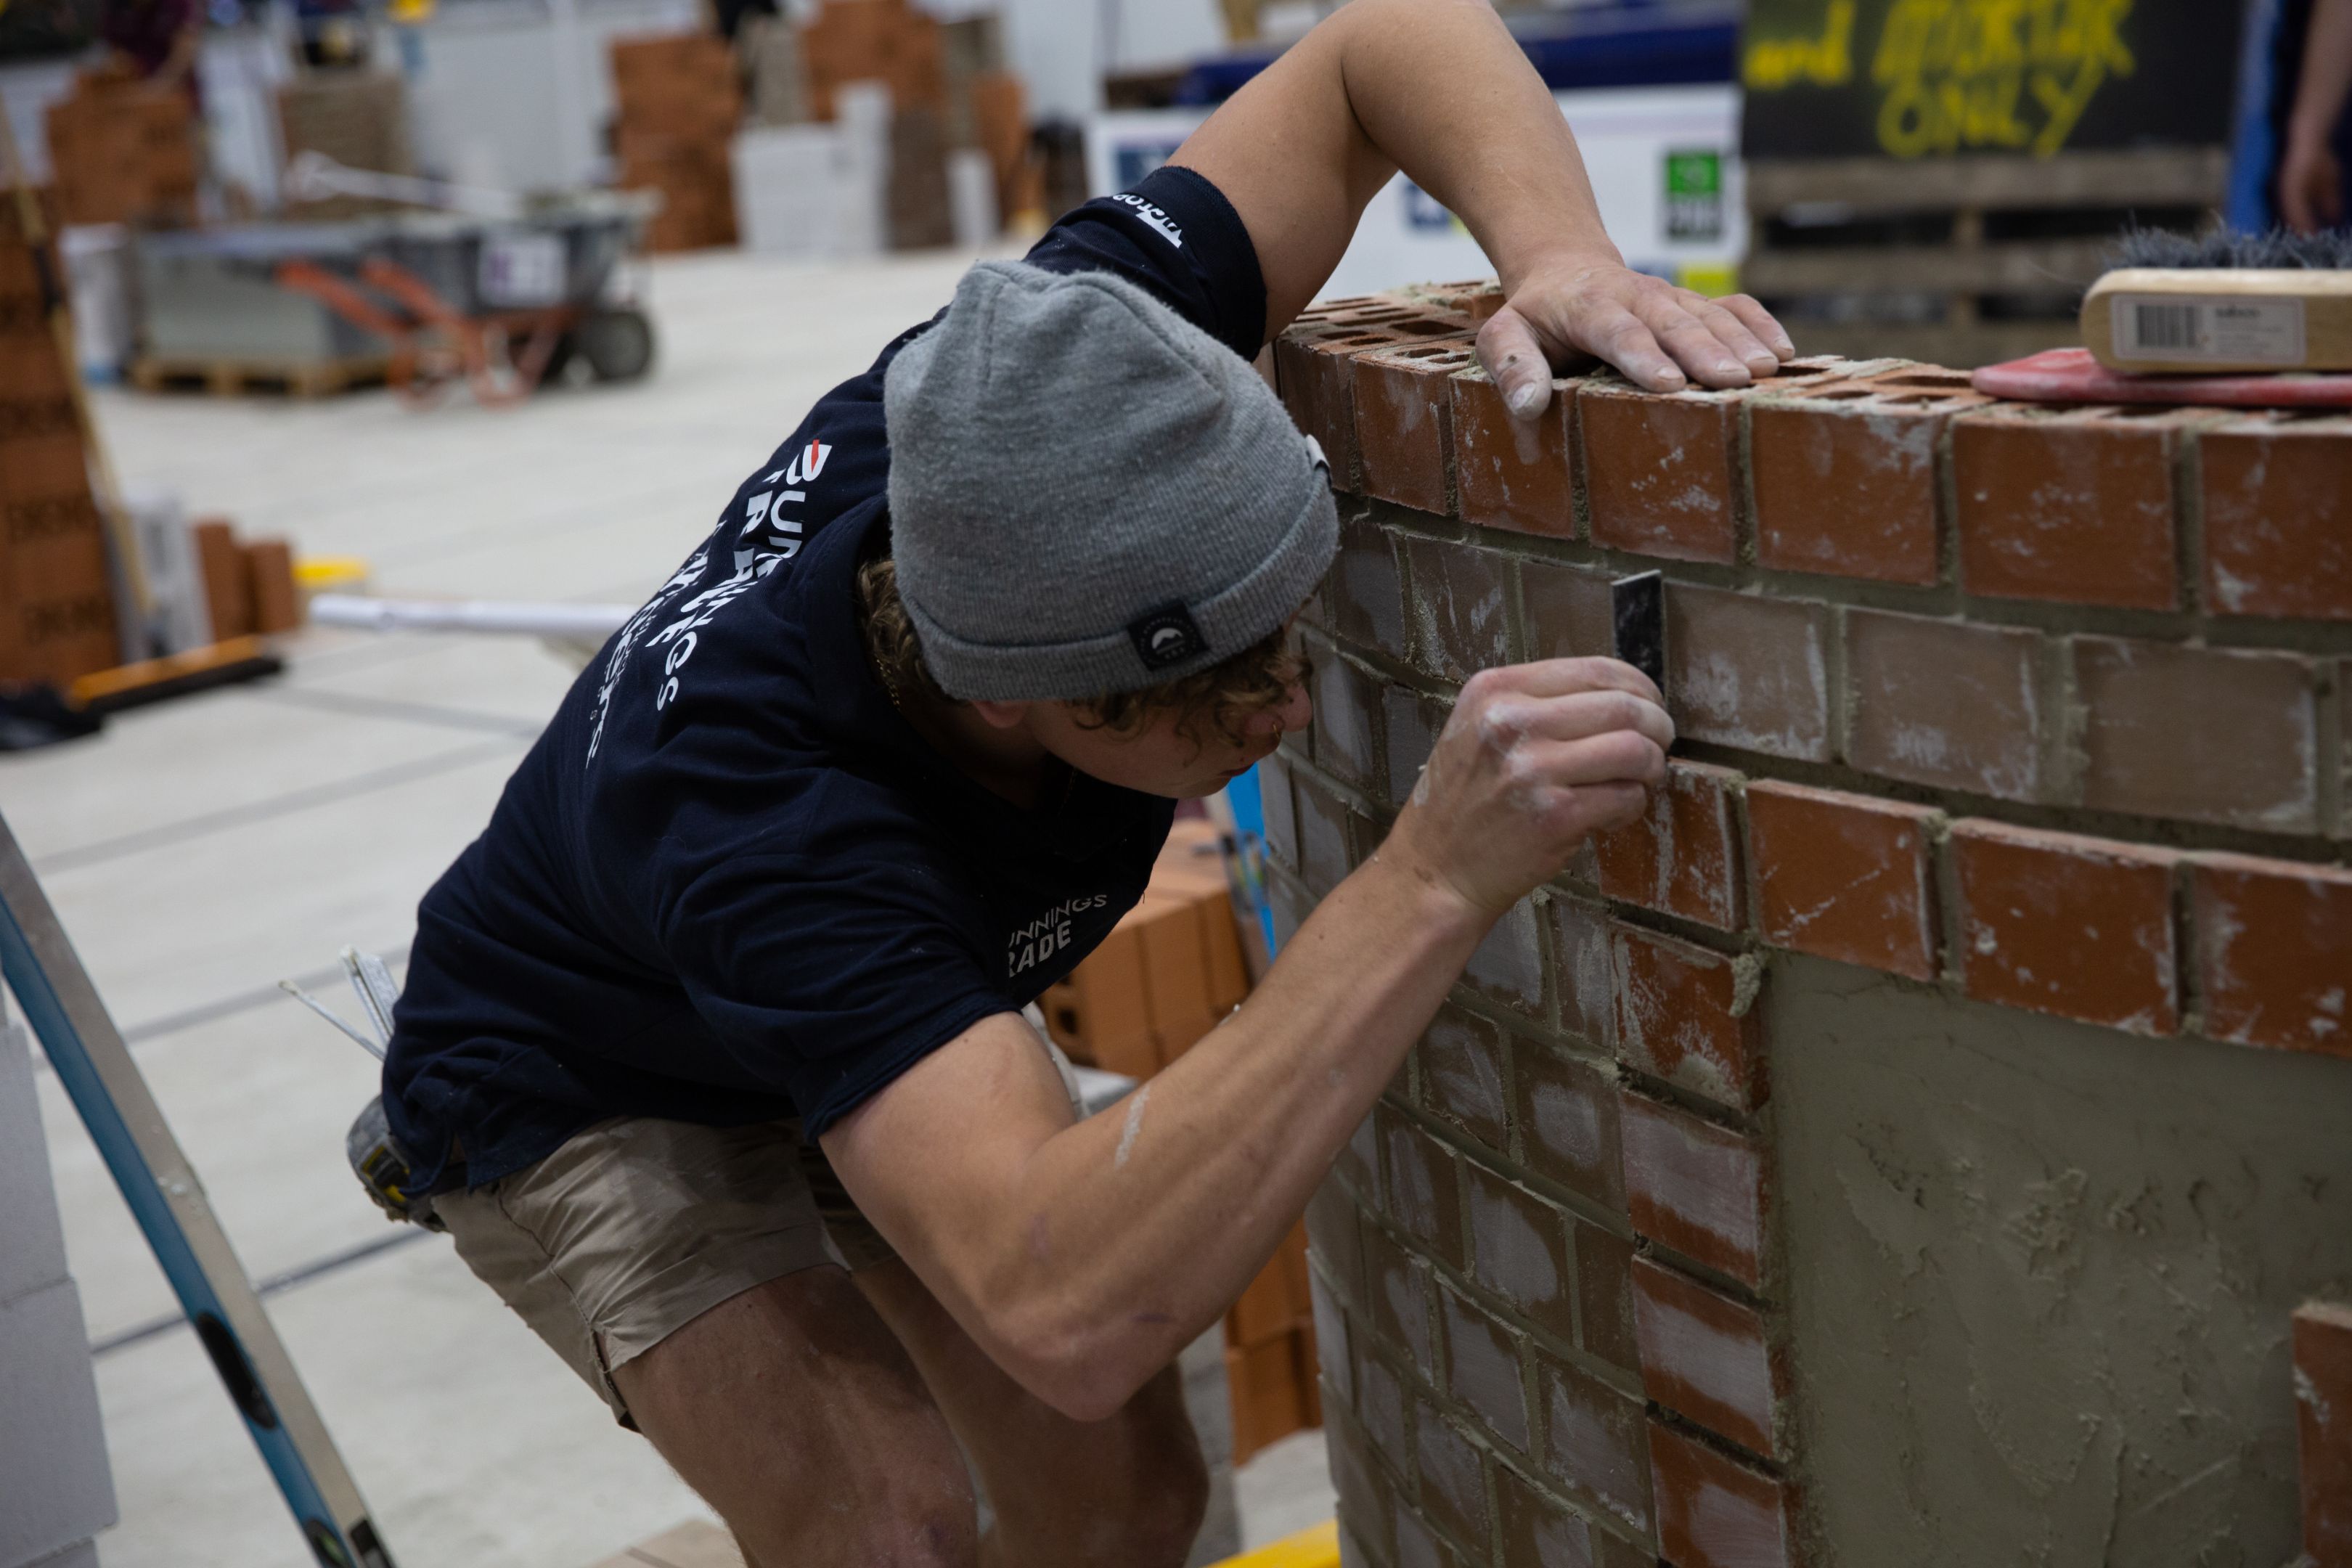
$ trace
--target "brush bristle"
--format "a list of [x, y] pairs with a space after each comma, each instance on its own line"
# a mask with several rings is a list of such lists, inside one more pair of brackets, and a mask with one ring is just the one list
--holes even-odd
[[2137, 227], [2124, 231], [2112, 249], [2113, 267], [2190, 269], [2298, 269], [2326, 270], [2352, 268], [2352, 231], [2340, 230], [2305, 236], [2280, 228], [2258, 234], [2221, 230], [2203, 235], [2185, 235], [2161, 229]]

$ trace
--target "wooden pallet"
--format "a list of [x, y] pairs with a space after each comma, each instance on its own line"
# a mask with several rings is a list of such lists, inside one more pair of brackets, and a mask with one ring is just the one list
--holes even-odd
[[372, 355], [318, 361], [254, 361], [180, 359], [145, 355], [134, 362], [128, 376], [133, 385], [145, 392], [194, 391], [218, 396], [277, 394], [298, 398], [318, 397], [383, 384], [387, 379], [389, 362], [385, 356]]
[[1965, 367], [1999, 362], [2078, 342], [2076, 310], [2081, 292], [2103, 272], [2113, 235], [2133, 221], [2169, 227], [2198, 226], [2220, 205], [2227, 176], [2227, 152], [2213, 148], [2066, 153], [2052, 158], [1979, 156], [1907, 162], [1881, 158], [1756, 162], [1746, 166], [1751, 249], [1741, 268], [1741, 286], [1776, 310], [1805, 351], [1867, 357], [1898, 355]]

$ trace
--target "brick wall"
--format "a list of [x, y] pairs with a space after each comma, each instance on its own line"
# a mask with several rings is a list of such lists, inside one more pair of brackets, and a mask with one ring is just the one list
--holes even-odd
[[[1467, 674], [1499, 662], [1610, 651], [1609, 579], [1665, 571], [1670, 703], [1683, 740], [1647, 821], [1606, 837], [1499, 923], [1308, 1211], [1328, 1426], [1349, 1561], [1399, 1568], [1435, 1564], [1775, 1564], [1812, 1559], [1783, 1266], [1765, 996], [1784, 952], [1839, 961], [1958, 1008], [1973, 1000], [2146, 1036], [2330, 1058], [2332, 1082], [2352, 1088], [2352, 417], [1995, 404], [1950, 370], [1898, 362], [1802, 361], [1755, 390], [1644, 395], [1607, 373], [1563, 381], [1538, 429], [1513, 428], [1469, 348], [1492, 289], [1429, 289], [1318, 305], [1276, 345], [1276, 380], [1297, 421], [1329, 454], [1343, 515], [1343, 551], [1308, 613], [1316, 721], [1264, 769], [1278, 929], [1286, 931], [1380, 841]], [[2277, 1422], [2294, 1430], [2281, 1349]]]

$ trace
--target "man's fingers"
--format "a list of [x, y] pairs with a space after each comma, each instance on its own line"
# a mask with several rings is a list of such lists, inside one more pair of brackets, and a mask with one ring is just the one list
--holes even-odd
[[1512, 696], [1499, 699], [1483, 709], [1478, 719], [1491, 739], [1499, 742], [1520, 740], [1567, 742], [1582, 740], [1622, 730], [1643, 735], [1663, 752], [1672, 746], [1676, 733], [1671, 718], [1655, 700], [1628, 689], [1580, 691], [1551, 698]]
[[1466, 700], [1483, 686], [1496, 696], [1508, 691], [1532, 697], [1557, 697], [1594, 690], [1622, 690], [1663, 705], [1663, 694], [1645, 674], [1633, 665], [1612, 658], [1582, 657], [1546, 659], [1495, 668], [1475, 676], [1464, 693]]
[[1536, 742], [1524, 745], [1514, 753], [1515, 762], [1527, 776], [1553, 787], [1577, 789], [1612, 784], [1646, 787], [1664, 782], [1666, 771], [1666, 752], [1648, 737], [1633, 731], [1616, 731], [1580, 741]]
[[1739, 294], [1722, 298], [1714, 302], [1736, 316], [1758, 340], [1772, 352], [1778, 360], [1784, 362], [1796, 357], [1796, 349], [1790, 335], [1769, 310], [1750, 296]]
[[1690, 377], [1706, 386], [1726, 388], [1748, 385], [1752, 379], [1749, 371], [1722, 342], [1709, 326], [1671, 297], [1661, 297], [1651, 304], [1644, 318], [1661, 343]]
[[1609, 833], [1629, 826], [1642, 817], [1648, 810], [1649, 794], [1643, 786], [1629, 784], [1611, 784], [1587, 786], [1578, 791], [1575, 805], [1591, 832]]
[[1507, 305], [1494, 315], [1478, 332], [1475, 344], [1480, 362], [1496, 384], [1513, 417], [1530, 420], [1542, 412], [1551, 398], [1551, 367], [1533, 328], [1515, 310]]
[[1586, 326], [1580, 335], [1586, 347], [1601, 357], [1646, 391], [1660, 392], [1681, 391], [1687, 384], [1687, 376], [1661, 345], [1651, 328], [1634, 312], [1612, 304], [1597, 310], [1597, 321]]
[[1694, 312], [1723, 346], [1743, 364], [1752, 377], [1760, 378], [1776, 373], [1780, 357], [1747, 327], [1743, 320], [1718, 302], [1707, 301], [1699, 306]]

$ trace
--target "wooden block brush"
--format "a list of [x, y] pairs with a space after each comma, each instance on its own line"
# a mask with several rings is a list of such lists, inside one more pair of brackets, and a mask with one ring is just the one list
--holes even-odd
[[2183, 236], [2158, 230], [2134, 230], [2117, 247], [2117, 266], [2097, 280], [2084, 298], [2080, 317], [2084, 341], [2100, 365], [2127, 373], [2172, 374], [2230, 372], [2352, 372], [2352, 233]]

